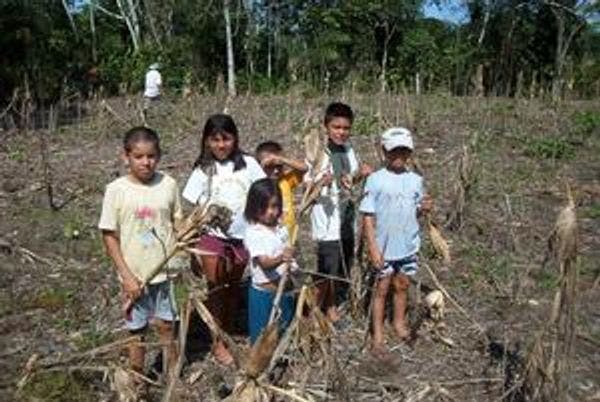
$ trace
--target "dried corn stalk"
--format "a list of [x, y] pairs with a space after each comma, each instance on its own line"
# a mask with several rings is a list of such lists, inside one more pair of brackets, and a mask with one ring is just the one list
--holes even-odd
[[[577, 279], [577, 268], [576, 268], [578, 228], [574, 201], [569, 187], [567, 187], [567, 204], [559, 213], [550, 237], [549, 252], [555, 256], [558, 264], [559, 272], [559, 288], [555, 294], [549, 320], [539, 332], [526, 360], [524, 368], [523, 385], [514, 392], [525, 396], [530, 400], [566, 400], [571, 367], [572, 352], [575, 335], [575, 314]], [[543, 347], [549, 343], [551, 344], [549, 352]]]
[[305, 155], [307, 160], [311, 166], [311, 179], [304, 192], [299, 210], [299, 215], [302, 215], [308, 211], [312, 205], [318, 198], [323, 187], [323, 180], [317, 180], [318, 175], [325, 169], [324, 163], [326, 158], [325, 149], [321, 136], [321, 132], [318, 126], [310, 129], [304, 138]]
[[156, 276], [169, 260], [179, 252], [183, 250], [187, 250], [187, 246], [192, 239], [201, 233], [201, 231], [207, 227], [219, 228], [221, 231], [226, 232], [231, 224], [232, 216], [232, 212], [224, 206], [214, 204], [207, 206], [206, 204], [196, 206], [192, 212], [184, 219], [177, 229], [176, 238], [176, 245], [167, 254], [164, 259], [151, 270], [144, 282], [146, 286]]

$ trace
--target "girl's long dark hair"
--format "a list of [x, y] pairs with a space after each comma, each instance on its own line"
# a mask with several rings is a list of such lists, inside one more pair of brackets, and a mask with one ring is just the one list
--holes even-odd
[[245, 207], [244, 216], [248, 222], [255, 223], [259, 221], [259, 218], [267, 208], [272, 197], [276, 197], [277, 202], [280, 208], [280, 216], [282, 212], [282, 195], [277, 182], [269, 178], [264, 178], [256, 181], [252, 184], [249, 190]]
[[194, 163], [194, 168], [198, 167], [207, 174], [209, 174], [209, 168], [213, 165], [216, 160], [206, 145], [207, 139], [211, 136], [224, 133], [228, 133], [234, 137], [234, 149], [227, 159], [232, 161], [234, 165], [234, 171], [240, 170], [246, 168], [246, 163], [243, 158], [244, 153], [239, 149], [239, 139], [238, 130], [232, 117], [225, 114], [214, 114], [207, 119], [203, 131], [201, 141], [201, 150], [200, 154]]

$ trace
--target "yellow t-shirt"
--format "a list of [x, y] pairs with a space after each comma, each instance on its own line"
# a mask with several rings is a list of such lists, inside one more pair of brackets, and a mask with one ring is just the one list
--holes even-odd
[[[106, 187], [99, 226], [101, 230], [117, 231], [120, 242], [121, 251], [128, 267], [135, 276], [142, 281], [148, 278], [150, 273], [174, 247], [176, 241], [173, 226], [174, 220], [182, 218], [182, 212], [179, 191], [175, 180], [166, 174], [157, 172], [149, 184], [134, 183], [126, 177], [122, 177], [113, 181]], [[152, 279], [151, 283], [158, 283], [166, 280], [166, 273], [161, 273]]]
[[292, 236], [296, 229], [296, 221], [294, 203], [294, 190], [302, 181], [302, 174], [296, 171], [292, 171], [283, 175], [280, 179], [278, 183], [282, 196], [283, 211], [282, 218], [282, 223], [288, 228], [288, 233]]

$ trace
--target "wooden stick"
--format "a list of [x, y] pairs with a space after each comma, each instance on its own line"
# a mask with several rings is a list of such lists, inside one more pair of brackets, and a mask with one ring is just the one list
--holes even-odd
[[[271, 324], [278, 316], [280, 312], [279, 306], [289, 277], [290, 264], [289, 262], [285, 264], [284, 271], [279, 281], [275, 297], [274, 296], [273, 304], [268, 324]], [[290, 234], [289, 242], [289, 246], [293, 247], [296, 242], [297, 238], [298, 226], [295, 226], [294, 233]]]
[[191, 299], [194, 306], [197, 311], [202, 319], [207, 325], [211, 331], [213, 335], [213, 337], [222, 339], [230, 349], [231, 353], [233, 357], [235, 367], [239, 369], [241, 367], [241, 363], [240, 354], [235, 343], [227, 333], [222, 330], [208, 309], [201, 300], [197, 297], [192, 297]]
[[185, 350], [192, 308], [192, 303], [190, 299], [187, 299], [182, 316], [185, 318], [180, 322], [179, 341], [179, 353], [175, 367], [171, 368], [170, 376], [168, 385], [163, 395], [162, 402], [169, 402], [171, 399], [172, 392], [180, 375], [185, 355]]
[[284, 389], [267, 383], [261, 383], [260, 386], [282, 395], [293, 400], [300, 402], [310, 402], [315, 400], [313, 398], [307, 399], [301, 397], [295, 394], [293, 391]]

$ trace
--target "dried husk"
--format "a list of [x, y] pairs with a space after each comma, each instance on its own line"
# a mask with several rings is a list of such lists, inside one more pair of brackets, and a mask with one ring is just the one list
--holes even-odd
[[257, 340], [251, 349], [250, 354], [246, 363], [245, 372], [246, 376], [250, 378], [257, 378], [268, 366], [279, 341], [278, 326], [278, 322], [273, 322], [266, 327]]
[[442, 258], [444, 264], [450, 264], [451, 262], [450, 248], [447, 242], [442, 235], [441, 232], [433, 222], [430, 219], [427, 224], [428, 228], [429, 237], [432, 245], [436, 254]]

